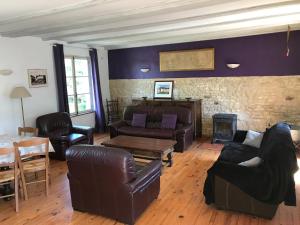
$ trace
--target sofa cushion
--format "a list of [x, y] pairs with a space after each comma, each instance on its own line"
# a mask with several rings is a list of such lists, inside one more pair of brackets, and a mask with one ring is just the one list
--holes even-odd
[[237, 143], [231, 142], [233, 143], [226, 144], [222, 150], [222, 151], [219, 157], [219, 160], [235, 163], [238, 163], [246, 161], [260, 155], [260, 149], [250, 146], [239, 143]]
[[176, 127], [177, 118], [177, 114], [163, 114], [162, 117], [161, 128], [164, 129], [173, 129], [173, 131]]
[[146, 120], [147, 114], [143, 114], [135, 113], [133, 115], [132, 124], [130, 124], [134, 127], [138, 127], [145, 128], [146, 122]]
[[246, 137], [243, 143], [243, 144], [258, 148], [260, 148], [261, 143], [263, 139], [264, 133], [256, 132], [257, 131], [248, 130]]
[[146, 124], [146, 128], [151, 128], [149, 129], [156, 128], [158, 129], [161, 128], [161, 122], [147, 122]]
[[158, 138], [172, 139], [173, 135], [173, 130], [167, 129], [159, 129], [141, 128], [126, 126], [125, 126], [118, 129], [119, 134], [134, 136]]

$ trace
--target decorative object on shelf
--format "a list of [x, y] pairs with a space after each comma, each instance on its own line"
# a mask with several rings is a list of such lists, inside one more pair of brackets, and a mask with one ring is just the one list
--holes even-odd
[[13, 72], [12, 70], [8, 69], [1, 69], [0, 71], [0, 75], [5, 76], [11, 75]]
[[44, 87], [48, 85], [48, 81], [47, 70], [45, 69], [28, 69], [29, 85], [30, 88], [43, 87]]
[[23, 104], [23, 98], [30, 97], [31, 97], [31, 95], [27, 89], [23, 86], [18, 86], [20, 87], [15, 87], [12, 91], [10, 95], [11, 98], [20, 98], [22, 111], [23, 127], [25, 127], [24, 111]]
[[235, 69], [239, 67], [241, 65], [237, 63], [229, 63], [227, 64], [226, 64], [228, 68], [233, 69]]
[[147, 100], [147, 97], [145, 96], [141, 98], [144, 100]]
[[160, 71], [162, 72], [175, 71], [187, 71], [210, 70], [214, 70], [214, 48], [208, 48], [204, 49], [200, 49], [186, 50], [176, 51], [160, 52]]
[[173, 97], [173, 95], [174, 81], [155, 81], [154, 88], [154, 98], [157, 99], [163, 98], [166, 99], [172, 99]]
[[144, 73], [146, 73], [150, 71], [150, 68], [146, 67], [142, 67], [141, 69], [140, 67], [140, 71]]
[[193, 98], [189, 97], [184, 98], [188, 101], [189, 101]]
[[288, 24], [287, 37], [287, 50], [286, 55], [288, 58], [290, 51], [289, 46], [289, 42], [290, 36], [291, 28]]

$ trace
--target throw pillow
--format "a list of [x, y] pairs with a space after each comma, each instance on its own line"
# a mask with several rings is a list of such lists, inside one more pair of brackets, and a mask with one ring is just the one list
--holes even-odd
[[166, 129], [174, 129], [176, 128], [177, 116], [176, 114], [163, 114], [162, 118], [161, 127], [161, 128]]
[[247, 167], [255, 167], [259, 166], [262, 162], [263, 160], [259, 157], [255, 157], [251, 159], [240, 163], [238, 165], [244, 166]]
[[255, 131], [249, 130], [247, 133], [246, 137], [243, 143], [243, 144], [258, 148], [260, 148], [261, 143], [264, 135], [264, 133], [257, 132]]
[[134, 112], [133, 117], [131, 125], [134, 127], [136, 127], [145, 128], [146, 122], [146, 120], [147, 114], [141, 114], [135, 113]]

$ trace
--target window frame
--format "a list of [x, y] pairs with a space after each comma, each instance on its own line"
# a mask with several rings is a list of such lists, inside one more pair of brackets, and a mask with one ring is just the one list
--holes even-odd
[[[86, 56], [68, 55], [67, 54], [64, 58], [64, 60], [67, 59], [71, 59], [72, 65], [72, 70], [73, 90], [74, 95], [69, 95], [68, 93], [68, 97], [70, 96], [74, 96], [75, 107], [75, 111], [74, 113], [70, 113], [70, 116], [73, 117], [82, 115], [95, 112], [94, 111], [94, 97], [92, 93], [93, 93], [93, 87], [91, 73], [91, 62], [90, 57]], [[89, 93], [78, 94], [77, 91], [76, 78], [75, 63], [75, 59], [86, 59], [88, 64], [88, 71], [89, 89]], [[91, 109], [89, 110], [79, 112], [78, 109], [78, 105], [77, 98], [78, 100], [78, 95], [85, 95], [88, 94], [90, 95]], [[67, 84], [67, 80], [68, 76], [66, 76], [66, 82]], [[68, 102], [68, 106], [69, 108], [69, 104]]]

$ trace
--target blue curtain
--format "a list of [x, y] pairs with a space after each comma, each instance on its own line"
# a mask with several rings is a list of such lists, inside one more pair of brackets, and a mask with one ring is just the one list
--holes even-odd
[[59, 108], [59, 112], [68, 112], [69, 114], [68, 97], [66, 79], [65, 65], [64, 58], [64, 54], [63, 45], [59, 44], [55, 44], [54, 46], [53, 44], [53, 52], [55, 68], [57, 85], [58, 96]]
[[96, 132], [104, 132], [106, 123], [105, 122], [105, 115], [103, 106], [101, 90], [100, 83], [100, 78], [98, 62], [97, 50], [95, 49], [90, 49], [89, 53], [90, 53], [92, 72], [92, 77], [94, 94], [95, 106], [95, 123], [96, 121], [95, 128]]

